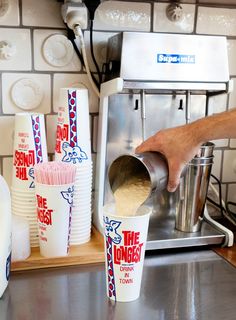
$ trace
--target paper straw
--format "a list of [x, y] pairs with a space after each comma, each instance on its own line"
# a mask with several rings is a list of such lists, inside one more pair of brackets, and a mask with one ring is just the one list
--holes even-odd
[[34, 167], [35, 177], [35, 181], [38, 183], [50, 185], [59, 185], [73, 183], [75, 179], [76, 172], [76, 168], [77, 167], [72, 164], [70, 164], [58, 161], [53, 161], [49, 162], [45, 162], [37, 164]]

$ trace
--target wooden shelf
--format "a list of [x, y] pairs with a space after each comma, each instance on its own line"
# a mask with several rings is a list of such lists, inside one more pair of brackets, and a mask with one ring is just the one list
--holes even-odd
[[222, 257], [230, 263], [235, 267], [236, 267], [236, 245], [235, 243], [232, 247], [218, 248], [213, 248], [213, 249], [216, 253]]
[[17, 271], [37, 269], [46, 268], [67, 266], [76, 265], [90, 264], [95, 263], [102, 263], [105, 261], [104, 250], [104, 241], [102, 235], [94, 228], [93, 228], [90, 242], [80, 245], [75, 246], [71, 246], [69, 251], [69, 255], [65, 257], [47, 258], [41, 256], [40, 252], [38, 247], [34, 248], [31, 248], [31, 253], [30, 257], [25, 260], [14, 262], [11, 263], [11, 271]]

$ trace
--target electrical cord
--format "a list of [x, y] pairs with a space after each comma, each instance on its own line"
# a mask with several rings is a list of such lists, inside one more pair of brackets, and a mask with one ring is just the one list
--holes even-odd
[[75, 37], [73, 29], [72, 31], [66, 24], [67, 28], [67, 36], [68, 38], [71, 42], [75, 51], [79, 58], [82, 65], [84, 66], [84, 62], [83, 57], [77, 46], [75, 42]]
[[232, 218], [236, 223], [236, 212], [234, 212], [231, 210], [230, 210], [229, 206], [236, 206], [236, 203], [231, 201], [228, 201], [226, 204], [226, 208], [227, 210], [230, 214]]
[[100, 93], [95, 83], [94, 82], [92, 77], [91, 74], [88, 63], [87, 56], [86, 52], [84, 39], [81, 27], [79, 25], [75, 25], [74, 27], [74, 31], [75, 35], [79, 37], [81, 46], [81, 49], [83, 57], [84, 63], [88, 78], [91, 84], [92, 88], [97, 96], [100, 97]]
[[229, 221], [235, 226], [236, 226], [236, 217], [227, 209], [227, 205], [225, 203], [222, 198], [222, 191], [221, 184], [218, 178], [211, 174], [211, 178], [212, 176], [216, 181], [218, 185], [219, 189], [219, 193], [212, 183], [209, 184], [210, 187], [215, 194], [218, 198], [219, 199], [219, 203], [218, 204], [214, 201], [208, 197], [207, 198], [208, 201], [221, 210], [221, 212], [222, 216], [226, 218]]
[[219, 201], [219, 206], [221, 213], [222, 217], [224, 214], [223, 212], [224, 208], [222, 196], [222, 189], [220, 180], [215, 176], [216, 175], [211, 174], [211, 177], [217, 182], [219, 190], [219, 195], [217, 192], [217, 191], [213, 185], [213, 184], [210, 183], [211, 190], [212, 189], [215, 193], [216, 194], [218, 194]]
[[99, 84], [103, 83], [102, 82], [102, 75], [100, 71], [99, 67], [94, 54], [93, 41], [93, 20], [90, 20], [90, 46], [91, 56], [94, 64], [96, 68], [97, 73], [99, 78]]
[[[78, 56], [81, 63], [84, 68], [85, 66], [83, 56], [78, 48], [76, 43], [75, 40], [75, 36], [74, 31], [69, 28], [68, 27], [67, 25], [67, 36], [69, 40], [70, 40], [77, 55]], [[97, 80], [93, 74], [91, 74], [93, 80], [97, 87], [98, 89], [100, 85]]]

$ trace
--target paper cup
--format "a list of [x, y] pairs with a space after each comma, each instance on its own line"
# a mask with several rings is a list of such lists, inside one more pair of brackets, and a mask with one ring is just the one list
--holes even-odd
[[60, 88], [60, 104], [58, 113], [57, 124], [56, 144], [55, 151], [55, 159], [80, 165], [87, 162], [91, 163], [91, 146], [89, 122], [88, 89]]
[[139, 215], [133, 216], [119, 216], [115, 214], [115, 205], [106, 205], [104, 208], [104, 217], [103, 215], [104, 227], [105, 253], [106, 261], [106, 280], [107, 296], [112, 300], [126, 302], [135, 300], [139, 297], [141, 284], [143, 266], [149, 219], [151, 209], [147, 207], [140, 208]]
[[71, 218], [71, 211], [72, 199], [71, 195], [73, 191], [73, 184], [59, 185], [48, 185], [36, 183], [36, 192], [38, 228], [39, 232], [40, 250], [41, 255], [45, 257], [65, 256], [68, 254], [69, 240], [69, 234]]
[[14, 188], [12, 186], [11, 190], [11, 194], [14, 195], [24, 198], [33, 197], [35, 196], [35, 191], [34, 189], [30, 189], [26, 190]]
[[12, 200], [12, 206], [14, 206], [17, 210], [17, 208], [22, 209], [20, 208], [24, 209], [27, 208], [28, 210], [29, 212], [29, 210], [34, 211], [32, 210], [36, 209], [36, 201], [35, 203], [29, 202], [25, 202], [25, 204], [22, 200], [22, 202], [14, 200], [13, 198]]
[[17, 113], [15, 116], [14, 143], [13, 152], [13, 161], [12, 184], [13, 189], [31, 190], [35, 188], [34, 179], [34, 165], [40, 162], [48, 161], [46, 142], [44, 115], [43, 114], [25, 113]]

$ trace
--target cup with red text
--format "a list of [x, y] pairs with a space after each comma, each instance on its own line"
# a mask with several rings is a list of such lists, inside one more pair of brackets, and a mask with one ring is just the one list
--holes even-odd
[[58, 112], [55, 153], [55, 159], [79, 165], [91, 164], [91, 146], [89, 116], [89, 111], [88, 90], [84, 88], [79, 89], [73, 88], [60, 88], [60, 104]]
[[115, 205], [108, 204], [104, 206], [103, 218], [104, 232], [106, 267], [106, 282], [107, 296], [112, 300], [123, 302], [126, 302], [135, 300], [139, 297], [140, 293], [146, 242], [151, 209], [143, 206], [138, 211], [137, 215], [133, 216], [118, 216], [115, 212]]
[[68, 253], [71, 223], [71, 216], [73, 201], [73, 196], [74, 188], [73, 184], [55, 185], [39, 184], [36, 180], [35, 188], [36, 204], [39, 238], [40, 254], [45, 257], [49, 257], [66, 256]]
[[44, 114], [24, 113], [17, 113], [15, 116], [14, 138], [13, 155], [13, 162], [12, 183], [12, 187], [18, 190], [34, 190], [34, 165], [40, 162], [44, 162], [48, 160], [46, 141]]

